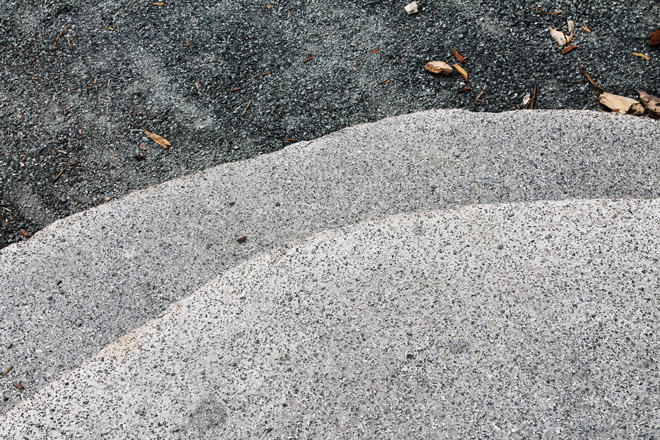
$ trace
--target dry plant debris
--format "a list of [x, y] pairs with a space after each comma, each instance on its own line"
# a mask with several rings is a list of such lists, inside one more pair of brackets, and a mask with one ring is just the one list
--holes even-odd
[[632, 52], [631, 54], [638, 57], [642, 58], [648, 61], [651, 58], [646, 55], [641, 53]]
[[633, 99], [605, 92], [598, 97], [599, 102], [609, 108], [614, 112], [623, 114], [640, 115], [644, 113], [644, 107], [637, 101]]
[[561, 47], [562, 47], [571, 42], [575, 34], [575, 23], [571, 20], [567, 20], [567, 26], [568, 30], [567, 33], [555, 29], [551, 26], [548, 26], [549, 31], [551, 36], [557, 43]]
[[564, 47], [561, 52], [562, 54], [566, 54], [572, 51], [577, 48], [577, 45], [571, 45]]
[[660, 118], [660, 98], [649, 94], [641, 90], [636, 90], [641, 100], [649, 115], [655, 118]]
[[648, 37], [649, 39], [649, 46], [655, 46], [659, 44], [660, 44], [660, 28], [649, 33]]
[[454, 64], [453, 66], [464, 79], [467, 83], [468, 79], [468, 74], [464, 68], [463, 68], [458, 64]]
[[418, 3], [416, 2], [412, 2], [404, 7], [405, 10], [408, 15], [414, 14], [418, 12]]
[[156, 134], [150, 132], [143, 128], [142, 130], [147, 137], [152, 140], [159, 145], [164, 148], [167, 149], [171, 144], [168, 140]]
[[450, 48], [452, 53], [457, 60], [462, 64], [465, 64], [466, 60], [465, 59], [459, 52], [452, 48]]
[[605, 89], [595, 83], [593, 80], [586, 72], [582, 67], [580, 61], [579, 63], [579, 68], [580, 70], [592, 86], [593, 87], [597, 90], [601, 92], [606, 92]]
[[425, 69], [430, 72], [436, 74], [441, 74], [447, 76], [453, 72], [452, 67], [448, 64], [442, 61], [432, 61], [425, 64]]

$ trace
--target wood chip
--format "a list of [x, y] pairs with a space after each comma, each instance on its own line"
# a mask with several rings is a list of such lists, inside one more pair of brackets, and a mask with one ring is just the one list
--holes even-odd
[[458, 93], [463, 93], [468, 91], [471, 90], [471, 86], [467, 86], [463, 88], [459, 90], [458, 89]]
[[154, 2], [153, 5], [158, 6], [164, 6], [164, 2]]
[[441, 74], [447, 76], [453, 72], [452, 67], [448, 64], [442, 61], [430, 61], [425, 66], [425, 70], [435, 74]]
[[641, 90], [636, 90], [639, 95], [640, 99], [650, 115], [656, 118], [660, 117], [660, 98], [649, 94]]
[[137, 147], [142, 150], [146, 150], [147, 148], [145, 143], [143, 142]]
[[566, 54], [572, 51], [578, 47], [575, 45], [570, 45], [565, 47], [564, 47], [561, 52], [562, 54]]
[[4, 376], [8, 374], [13, 368], [13, 367], [11, 364], [7, 369], [6, 368], [2, 374], [2, 376]]
[[378, 48], [373, 50], [370, 52], [372, 54], [377, 52], [381, 49]]
[[552, 12], [544, 12], [545, 15], [556, 15], [561, 14], [564, 12], [562, 11], [554, 11]]
[[283, 141], [292, 142], [297, 142], [297, 139], [293, 138], [284, 138]]
[[461, 64], [465, 64], [466, 60], [465, 59], [459, 52], [452, 48], [450, 48], [451, 51], [453, 55]]
[[632, 52], [632, 55], [642, 58], [648, 61], [649, 60], [651, 58], [646, 55], [641, 53]]
[[246, 236], [241, 236], [241, 237], [237, 239], [237, 241], [240, 245], [241, 244], [245, 242], [246, 242], [247, 238]]
[[262, 73], [262, 76], [266, 76], [272, 73], [272, 71], [269, 71]]
[[623, 114], [640, 115], [644, 113], [644, 107], [636, 100], [626, 97], [605, 92], [600, 95], [598, 99], [600, 103], [606, 106], [614, 112]]
[[238, 86], [240, 87], [236, 87], [230, 90], [230, 92], [235, 92], [243, 89], [241, 88], [243, 87]]
[[143, 131], [148, 138], [152, 140], [159, 145], [164, 148], [167, 149], [171, 144], [168, 140], [156, 134], [150, 132], [143, 128]]
[[593, 32], [585, 25], [584, 25], [580, 28], [583, 30], [589, 33]]
[[404, 7], [405, 10], [408, 15], [414, 14], [418, 12], [418, 3], [416, 2], [412, 2]]
[[454, 69], [463, 77], [466, 82], [468, 81], [468, 74], [464, 68], [463, 68], [458, 64], [453, 64]]
[[19, 231], [24, 237], [29, 238], [31, 237], [31, 234], [24, 229], [20, 229]]
[[24, 390], [24, 386], [19, 382], [12, 382], [12, 385], [18, 389], [20, 390]]
[[655, 46], [659, 44], [660, 44], [660, 30], [655, 30], [650, 33], [649, 34], [648, 39], [649, 37], [649, 46]]

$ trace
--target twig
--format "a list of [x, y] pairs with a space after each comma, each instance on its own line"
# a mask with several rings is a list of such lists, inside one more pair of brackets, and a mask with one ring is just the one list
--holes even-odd
[[57, 42], [63, 33], [68, 29], [69, 25], [67, 25], [57, 36], [53, 43], [51, 47], [54, 47]]
[[537, 85], [535, 85], [533, 91], [533, 93], [530, 99], [525, 106], [525, 109], [534, 109], [534, 107], [537, 95]]
[[597, 90], [601, 92], [606, 92], [606, 90], [600, 86], [596, 84], [593, 80], [585, 71], [581, 66], [581, 62], [579, 60], [579, 68], [581, 72], [587, 79], [592, 86], [593, 87]]
[[241, 114], [241, 116], [245, 115], [245, 114], [250, 106], [252, 102], [251, 100], [250, 100]]

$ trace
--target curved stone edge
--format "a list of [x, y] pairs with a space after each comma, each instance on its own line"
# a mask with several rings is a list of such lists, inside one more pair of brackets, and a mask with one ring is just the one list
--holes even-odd
[[[59, 435], [81, 439], [91, 434], [127, 439], [156, 434], [164, 438], [188, 438], [201, 432], [244, 438], [264, 433], [249, 428], [275, 430], [274, 435], [367, 435], [376, 425], [382, 428], [376, 438], [414, 433], [418, 423], [428, 423], [421, 436], [439, 433], [462, 436], [493, 432], [493, 422], [504, 438], [529, 435], [593, 434], [593, 429], [605, 430], [615, 437], [646, 435], [659, 427], [655, 415], [660, 378], [647, 375], [655, 370], [647, 353], [659, 350], [658, 264], [660, 200], [592, 200], [469, 206], [447, 211], [404, 214], [319, 233], [240, 263], [140, 328], [129, 333], [0, 418], [0, 433], [40, 438]], [[456, 331], [461, 338], [447, 340], [446, 354], [468, 363], [483, 361], [481, 344], [508, 342], [491, 338], [491, 331], [507, 333], [507, 328], [496, 326], [480, 335], [480, 327], [501, 318], [524, 334], [557, 338], [579, 336], [558, 345], [567, 357], [527, 349], [533, 338], [516, 346], [494, 349], [487, 368], [498, 380], [485, 380], [483, 393], [475, 386], [482, 374], [473, 369], [468, 377], [449, 375], [466, 387], [449, 402], [454, 391], [439, 394], [435, 405], [415, 401], [415, 392], [397, 402], [411, 408], [390, 408], [397, 418], [419, 412], [426, 418], [445, 410], [445, 420], [389, 419], [377, 409], [378, 402], [363, 398], [357, 381], [354, 396], [344, 389], [322, 388], [325, 398], [304, 401], [316, 411], [315, 425], [301, 424], [287, 412], [251, 394], [250, 384], [267, 393], [260, 384], [269, 377], [267, 365], [277, 365], [283, 353], [265, 353], [266, 364], [248, 353], [222, 352], [232, 347], [247, 348], [263, 337], [262, 350], [283, 350], [282, 340], [266, 330], [282, 325], [281, 315], [290, 317], [292, 329], [312, 329], [310, 318], [300, 327], [298, 311], [327, 310], [347, 319], [321, 318], [324, 327], [354, 325], [371, 319], [362, 313], [376, 307], [375, 316], [405, 321], [399, 331], [420, 332], [424, 319], [432, 319], [424, 291], [419, 304], [406, 300], [435, 282], [435, 289], [447, 290], [472, 313], [461, 318], [477, 320], [479, 326]], [[330, 410], [344, 391], [361, 402], [354, 422], [333, 426]], [[404, 260], [390, 264], [397, 272], [385, 279], [386, 290], [370, 290], [372, 272], [387, 277], [376, 269], [379, 260], [385, 267], [395, 257]], [[497, 362], [513, 362], [514, 378], [533, 381], [510, 388], [503, 398], [489, 394], [501, 389], [500, 376], [510, 379], [508, 365], [498, 369]], [[378, 334], [370, 348], [389, 345], [377, 337], [393, 337], [396, 354], [417, 353], [398, 332]], [[290, 357], [313, 362], [296, 351], [316, 350], [294, 333], [283, 342], [294, 347]], [[239, 373], [247, 368], [248, 388], [237, 385]], [[393, 321], [374, 319], [375, 324], [362, 329], [374, 331]], [[464, 345], [476, 344], [473, 357], [463, 359]], [[290, 307], [278, 300], [289, 294], [300, 299]], [[414, 371], [407, 355], [395, 366]], [[333, 363], [334, 350], [340, 336], [322, 360]], [[348, 372], [341, 372], [368, 381], [371, 373]], [[477, 412], [487, 398], [492, 409], [480, 416]], [[324, 274], [331, 288], [317, 293]], [[320, 309], [303, 300], [308, 294], [321, 304]], [[549, 387], [532, 380], [537, 376], [553, 382]], [[518, 369], [548, 368], [536, 375]], [[404, 392], [406, 382], [397, 381], [394, 391]], [[245, 344], [232, 345], [233, 337], [246, 337]], [[237, 366], [236, 377], [219, 373]], [[274, 310], [273, 324], [263, 312]], [[242, 406], [236, 403], [236, 394], [245, 396]], [[223, 420], [209, 421], [208, 411]], [[564, 322], [563, 312], [578, 322]], [[341, 281], [348, 275], [364, 281]], [[375, 365], [375, 375], [388, 382]], [[411, 316], [400, 313], [416, 306]], [[424, 393], [426, 385], [411, 390]], [[519, 356], [531, 364], [519, 365]], [[267, 323], [252, 330], [252, 323]], [[391, 304], [397, 313], [387, 314]], [[543, 333], [548, 329], [567, 333]], [[334, 375], [330, 382], [343, 383]], [[480, 310], [486, 319], [473, 315]], [[553, 315], [557, 303], [561, 314]], [[273, 413], [284, 418], [273, 421]]]
[[[449, 207], [467, 203], [507, 202], [524, 200], [608, 197], [660, 197], [660, 144], [660, 125], [626, 116], [574, 111], [520, 112], [484, 114], [455, 111], [433, 111], [397, 117], [341, 131], [310, 143], [238, 163], [232, 163], [131, 195], [121, 200], [72, 217], [34, 237], [23, 246], [0, 251], [0, 289], [4, 294], [0, 314], [0, 357], [15, 366], [10, 375], [0, 379], [2, 412], [79, 363], [97, 350], [199, 288], [209, 278], [258, 252], [319, 231], [391, 214]], [[18, 391], [11, 383], [20, 381], [26, 389]], [[240, 245], [236, 240], [244, 235], [248, 240]]]

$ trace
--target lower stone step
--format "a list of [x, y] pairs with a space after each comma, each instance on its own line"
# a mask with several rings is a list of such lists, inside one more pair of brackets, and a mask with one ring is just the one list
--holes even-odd
[[235, 267], [151, 321], [108, 346], [80, 367], [54, 382], [0, 419], [0, 438], [148, 438], [171, 439], [208, 438], [649, 438], [660, 431], [660, 382], [657, 359], [660, 348], [660, 200], [594, 200], [475, 206], [446, 211], [401, 215], [325, 232], [258, 256]]

